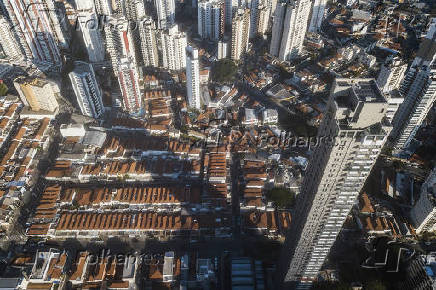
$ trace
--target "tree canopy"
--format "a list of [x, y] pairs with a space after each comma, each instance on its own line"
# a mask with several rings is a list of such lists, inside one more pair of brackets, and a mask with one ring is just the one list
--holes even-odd
[[0, 96], [4, 96], [6, 95], [8, 91], [8, 88], [4, 83], [0, 83]]
[[212, 79], [217, 82], [229, 82], [233, 80], [235, 76], [237, 71], [237, 67], [235, 63], [232, 60], [228, 59], [222, 59], [216, 62], [215, 62], [212, 68]]
[[287, 188], [283, 187], [275, 187], [267, 192], [266, 195], [268, 201], [273, 201], [277, 207], [282, 208], [288, 208], [293, 206], [295, 202], [295, 192]]

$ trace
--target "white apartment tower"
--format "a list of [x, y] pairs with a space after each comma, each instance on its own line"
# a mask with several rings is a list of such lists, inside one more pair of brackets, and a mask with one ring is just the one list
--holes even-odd
[[114, 25], [105, 25], [104, 29], [105, 33], [106, 42], [107, 50], [110, 56], [111, 61], [113, 70], [116, 75], [118, 74], [118, 67], [122, 58], [128, 58], [136, 67], [137, 63], [137, 56], [135, 43], [135, 39], [132, 34], [132, 29], [129, 29], [129, 21], [125, 17], [121, 16], [113, 17]]
[[324, 18], [325, 10], [327, 2], [327, 0], [315, 0], [313, 4], [311, 21], [310, 22], [309, 28], [309, 32], [318, 32], [321, 26], [322, 22]]
[[307, 28], [307, 24], [311, 9], [311, 0], [297, 0], [287, 4], [285, 17], [282, 29], [283, 30], [278, 58], [283, 61], [289, 60], [298, 57], [301, 53], [303, 49], [303, 44]]
[[25, 52], [27, 57], [42, 69], [47, 69], [52, 68], [59, 69], [62, 62], [59, 47], [64, 48], [68, 47], [68, 41], [62, 26], [59, 20], [61, 16], [57, 14], [57, 11], [53, 0], [44, 0], [36, 2], [29, 0], [6, 0], [4, 3], [7, 10], [14, 29]]
[[388, 93], [392, 91], [400, 88], [400, 85], [404, 77], [405, 73], [407, 69], [407, 64], [398, 57], [389, 57], [382, 66], [379, 74], [377, 79], [377, 83], [380, 89], [384, 93]]
[[25, 58], [24, 52], [16, 36], [9, 23], [5, 17], [0, 15], [0, 40], [1, 38], [0, 47], [0, 51], [4, 54], [6, 58], [12, 61], [17, 61], [24, 60]]
[[233, 19], [232, 26], [232, 30], [231, 53], [231, 58], [234, 60], [239, 60], [243, 53], [245, 53], [248, 49], [249, 40], [250, 20], [250, 9], [239, 9], [237, 13]]
[[88, 56], [90, 62], [103, 62], [105, 55], [104, 45], [100, 31], [98, 28], [98, 19], [95, 13], [86, 11], [78, 12], [78, 22], [80, 30], [82, 34], [85, 46], [87, 50]]
[[130, 59], [126, 58], [122, 58], [119, 65], [118, 72], [118, 79], [122, 95], [123, 102], [123, 106], [124, 110], [132, 114], [138, 113], [141, 109], [142, 102], [140, 93], [138, 73], [135, 66]]
[[426, 36], [423, 40], [417, 53], [417, 55], [412, 64], [403, 81], [399, 91], [404, 97], [404, 101], [400, 106], [394, 117], [393, 122], [394, 128], [392, 132], [392, 136], [395, 141], [394, 146], [395, 152], [399, 153], [405, 150], [413, 139], [417, 131], [423, 123], [432, 107], [436, 99], [436, 18], [433, 18], [430, 28]]
[[229, 41], [225, 40], [221, 40], [218, 42], [217, 49], [217, 59], [223, 59], [228, 57], [229, 45]]
[[327, 110], [318, 133], [318, 144], [312, 155], [299, 196], [298, 204], [301, 205], [295, 214], [295, 221], [292, 225], [287, 237], [283, 253], [283, 283], [287, 286], [313, 281], [325, 260], [361, 190], [387, 138], [390, 128], [383, 126], [384, 110], [387, 104], [373, 79], [336, 79], [329, 100]]
[[270, 45], [270, 49], [269, 53], [272, 55], [277, 56], [279, 55], [281, 40], [282, 39], [284, 22], [286, 11], [286, 3], [285, 3], [279, 2], [281, 3], [278, 3], [272, 17], [273, 21], [272, 28], [272, 32]]
[[122, 13], [127, 19], [132, 20], [139, 20], [146, 16], [146, 11], [144, 3], [144, 1], [132, 0], [119, 0], [122, 12]]
[[151, 18], [147, 17], [138, 22], [140, 35], [141, 49], [141, 53], [144, 65], [152, 67], [158, 67], [159, 65], [158, 51], [156, 38], [157, 32], [154, 21]]
[[420, 197], [412, 209], [410, 213], [411, 219], [416, 229], [416, 233], [420, 234], [424, 232], [432, 232], [436, 231], [436, 168], [433, 168], [429, 175], [421, 187]]
[[180, 70], [185, 68], [186, 64], [186, 53], [187, 39], [185, 33], [180, 32], [177, 25], [173, 25], [173, 26], [161, 33], [162, 59], [162, 66], [167, 69], [172, 70]]
[[186, 82], [187, 92], [188, 104], [191, 108], [201, 109], [200, 94], [200, 85], [199, 68], [198, 49], [194, 48], [190, 46], [186, 46], [186, 74], [187, 84]]
[[257, 23], [257, 27], [256, 34], [265, 38], [266, 40], [266, 35], [270, 27], [269, 26], [270, 19], [271, 9], [268, 5], [264, 5], [260, 6], [260, 4], [258, 8]]
[[219, 39], [223, 36], [225, 23], [224, 12], [225, 9], [223, 0], [200, 0], [198, 3], [198, 34], [204, 39], [209, 39], [217, 41]]
[[88, 63], [80, 61], [76, 61], [73, 66], [75, 66], [73, 71], [69, 73], [69, 77], [71, 81], [73, 89], [75, 93], [79, 106], [83, 115], [88, 116], [94, 118], [101, 118], [104, 112], [104, 108], [102, 100], [102, 94], [97, 82], [92, 65]]
[[[97, 14], [104, 16], [109, 16], [113, 14], [111, 2], [113, 2], [110, 0], [94, 0], [95, 7]], [[79, 1], [83, 1], [90, 2], [86, 0], [81, 0]]]
[[158, 28], [162, 29], [166, 29], [172, 26], [175, 22], [175, 1], [173, 0], [154, 0], [156, 11], [158, 22]]

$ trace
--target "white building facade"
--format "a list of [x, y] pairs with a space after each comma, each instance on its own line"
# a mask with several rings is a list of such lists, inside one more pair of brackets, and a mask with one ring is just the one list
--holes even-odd
[[289, 232], [285, 246], [289, 256], [283, 258], [287, 266], [284, 275], [284, 283], [303, 283], [314, 281], [325, 260], [361, 190], [387, 138], [390, 128], [383, 125], [384, 109], [387, 105], [384, 98], [378, 89], [373, 79], [337, 79], [334, 84], [328, 105], [327, 111], [318, 133], [319, 143], [312, 155], [301, 190], [299, 203], [301, 206], [295, 214], [296, 219]]
[[78, 103], [83, 115], [85, 115], [94, 118], [101, 118], [104, 112], [104, 108], [102, 100], [102, 94], [97, 82], [93, 68], [91, 64], [85, 62], [79, 61], [74, 62], [75, 67], [73, 71], [69, 73], [69, 77], [71, 81], [73, 89], [75, 93]]
[[157, 42], [157, 31], [155, 27], [154, 21], [150, 18], [147, 17], [142, 19], [138, 22], [140, 35], [140, 39], [141, 53], [143, 61], [144, 66], [159, 67], [159, 60]]
[[81, 31], [84, 42], [88, 54], [89, 62], [100, 62], [104, 61], [105, 53], [104, 45], [100, 31], [98, 26], [98, 22], [97, 15], [91, 12], [79, 12], [77, 22], [78, 20], [80, 31]]
[[416, 233], [420, 234], [424, 232], [434, 232], [436, 229], [436, 168], [433, 168], [429, 175], [421, 187], [420, 197], [412, 209], [410, 213], [411, 218], [414, 225], [416, 229]]
[[285, 17], [284, 21], [283, 30], [278, 58], [283, 61], [289, 60], [298, 57], [301, 53], [303, 49], [303, 44], [305, 36], [307, 29], [307, 24], [311, 9], [311, 0], [299, 0], [287, 5]]
[[184, 32], [180, 32], [177, 25], [173, 25], [173, 26], [166, 30], [161, 32], [162, 58], [162, 64], [164, 68], [171, 70], [180, 70], [186, 68], [186, 54], [187, 38]]
[[[52, 69], [59, 70], [62, 62], [59, 48], [68, 48], [68, 39], [62, 26], [59, 20], [63, 16], [58, 14], [58, 10], [55, 8], [55, 4], [53, 0], [44, 0], [36, 2], [29, 0], [22, 0], [16, 1], [12, 0], [8, 0], [3, 3], [7, 10], [15, 32], [25, 52], [26, 56], [30, 59], [41, 69]], [[20, 11], [27, 11], [25, 14]], [[27, 8], [32, 7], [32, 9]]]
[[123, 106], [124, 110], [132, 114], [137, 114], [141, 109], [142, 104], [142, 100], [139, 85], [139, 81], [138, 74], [136, 68], [132, 62], [127, 57], [121, 60], [118, 70], [118, 79], [122, 95], [123, 102]]
[[198, 50], [190, 46], [186, 47], [186, 72], [187, 84], [186, 82], [187, 92], [188, 104], [191, 108], [201, 109], [200, 88], [199, 64], [198, 54]]
[[162, 29], [166, 29], [172, 26], [175, 22], [175, 1], [173, 0], [155, 0], [154, 2], [157, 16], [158, 20], [158, 28]]
[[220, 0], [200, 0], [198, 3], [198, 19], [198, 34], [204, 39], [218, 40], [224, 35], [225, 18], [224, 16], [225, 10], [224, 2]]
[[244, 52], [248, 51], [249, 38], [250, 24], [250, 9], [239, 9], [238, 12], [233, 19], [232, 26], [232, 31], [231, 54], [231, 58], [238, 61]]
[[327, 4], [327, 0], [315, 0], [313, 3], [312, 11], [312, 15], [309, 27], [309, 32], [318, 32], [320, 29], [322, 22], [324, 18], [326, 5]]

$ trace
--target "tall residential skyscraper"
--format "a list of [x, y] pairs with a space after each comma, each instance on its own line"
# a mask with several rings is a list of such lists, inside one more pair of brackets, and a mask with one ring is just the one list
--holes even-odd
[[430, 173], [423, 184], [422, 184], [419, 198], [410, 213], [411, 219], [416, 229], [416, 233], [419, 234], [423, 232], [432, 232], [436, 231], [436, 166]]
[[111, 61], [114, 72], [117, 76], [118, 72], [118, 67], [122, 58], [128, 58], [132, 61], [134, 66], [138, 65], [137, 60], [137, 55], [135, 43], [135, 39], [132, 34], [132, 29], [129, 29], [129, 21], [125, 17], [121, 16], [113, 17], [114, 25], [105, 25], [104, 28], [107, 49], [110, 56]]
[[238, 5], [238, 0], [224, 0], [225, 2], [225, 24], [229, 27], [232, 23], [233, 16], [237, 9]]
[[220, 40], [217, 45], [217, 59], [221, 59], [226, 58], [228, 57], [229, 45], [229, 41], [225, 39], [221, 40]]
[[280, 48], [278, 58], [283, 61], [288, 60], [295, 58], [302, 52], [304, 40], [307, 28], [307, 24], [310, 13], [311, 4], [311, 0], [297, 0], [287, 5]]
[[145, 17], [146, 15], [146, 11], [144, 3], [144, 1], [140, 0], [118, 0], [120, 3], [122, 14], [129, 20], [133, 20], [137, 21]]
[[186, 75], [187, 81], [186, 85], [187, 89], [188, 105], [193, 108], [201, 109], [200, 94], [199, 66], [198, 51], [197, 49], [187, 45], [186, 50]]
[[377, 79], [377, 83], [380, 89], [383, 93], [387, 93], [397, 89], [399, 89], [400, 85], [403, 80], [405, 73], [407, 69], [407, 64], [398, 57], [389, 57], [382, 66], [379, 74]]
[[250, 6], [246, 8], [249, 8], [250, 10], [250, 24], [249, 37], [250, 39], [255, 37], [257, 33], [258, 19], [258, 7], [262, 0], [251, 0], [250, 2]]
[[62, 60], [61, 59], [59, 48], [66, 48], [68, 45], [68, 40], [61, 24], [59, 20], [62, 16], [58, 14], [53, 0], [44, 0], [36, 2], [29, 0], [6, 0], [5, 5], [14, 29], [28, 58], [32, 59], [34, 63], [42, 69], [46, 69], [50, 67], [60, 68]]
[[172, 26], [175, 22], [175, 1], [173, 0], [154, 0], [157, 17], [158, 23], [158, 28], [162, 29], [166, 29]]
[[423, 40], [417, 53], [417, 55], [412, 64], [403, 81], [399, 91], [404, 97], [404, 101], [400, 106], [393, 120], [393, 124], [394, 128], [391, 137], [395, 140], [394, 145], [395, 152], [398, 153], [405, 150], [413, 139], [417, 131], [423, 123], [434, 103], [436, 99], [436, 18], [433, 18], [430, 28], [426, 36]]
[[257, 27], [256, 34], [265, 38], [266, 40], [266, 35], [267, 33], [270, 28], [269, 24], [271, 11], [270, 7], [268, 5], [262, 4], [264, 5], [259, 5], [258, 9], [257, 22]]
[[162, 66], [167, 69], [172, 70], [180, 70], [185, 68], [186, 64], [186, 53], [187, 39], [185, 33], [180, 32], [177, 25], [173, 25], [173, 26], [166, 30], [161, 33], [162, 59]]
[[384, 126], [384, 112], [387, 104], [374, 79], [336, 79], [330, 97], [325, 115], [318, 132], [318, 144], [313, 153], [298, 198], [298, 208], [294, 215], [295, 219], [287, 236], [282, 256], [283, 282], [286, 286], [281, 289], [286, 289], [293, 283], [303, 283], [313, 281], [325, 260], [343, 225], [377, 158], [390, 130], [389, 126]]
[[104, 112], [104, 108], [102, 100], [102, 94], [97, 82], [92, 65], [88, 63], [80, 61], [76, 61], [74, 64], [74, 70], [68, 74], [71, 81], [73, 89], [75, 93], [79, 106], [83, 115], [95, 118], [101, 118]]
[[145, 17], [138, 22], [139, 29], [140, 39], [141, 54], [144, 66], [159, 67], [159, 62], [158, 51], [156, 38], [157, 32], [154, 21], [149, 17]]
[[24, 52], [18, 40], [14, 31], [5, 17], [0, 15], [0, 40], [1, 38], [0, 47], [0, 53], [4, 54], [5, 57], [10, 60], [24, 60], [25, 58]]
[[132, 114], [138, 113], [140, 111], [142, 103], [141, 95], [139, 85], [139, 80], [137, 71], [134, 65], [131, 60], [127, 58], [122, 58], [119, 65], [118, 72], [118, 79], [122, 95], [123, 101], [123, 106], [124, 110]]
[[105, 55], [104, 44], [102, 38], [99, 28], [98, 19], [95, 13], [87, 11], [82, 11], [84, 12], [79, 12], [77, 16], [80, 30], [82, 34], [83, 40], [88, 53], [88, 57], [90, 62], [103, 62]]
[[272, 55], [277, 56], [279, 55], [281, 41], [283, 32], [283, 28], [286, 11], [286, 3], [285, 3], [279, 2], [281, 3], [278, 3], [274, 12], [273, 13], [273, 21], [271, 39], [270, 45], [270, 49], [269, 53]]
[[[94, 0], [95, 7], [97, 14], [104, 16], [109, 16], [113, 14], [111, 2], [113, 2], [110, 0]], [[89, 3], [89, 1], [87, 0], [79, 0], [83, 2], [84, 1]]]
[[239, 9], [232, 22], [232, 31], [231, 54], [231, 58], [234, 60], [239, 60], [243, 53], [245, 53], [248, 49], [249, 40], [250, 20], [250, 9]]
[[225, 21], [224, 14], [224, 2], [221, 0], [200, 0], [198, 3], [198, 33], [203, 39], [207, 39], [218, 40], [223, 36], [224, 32]]
[[327, 0], [315, 0], [313, 4], [311, 21], [310, 22], [309, 28], [309, 32], [318, 32], [321, 26], [324, 17]]
[[36, 76], [31, 76], [27, 77], [23, 76], [19, 76], [14, 81], [14, 85], [19, 95], [21, 100], [26, 106], [30, 106], [31, 109], [35, 111], [45, 110], [47, 111], [54, 112], [58, 107], [58, 103], [56, 99], [56, 95], [60, 93], [58, 84], [42, 77]]

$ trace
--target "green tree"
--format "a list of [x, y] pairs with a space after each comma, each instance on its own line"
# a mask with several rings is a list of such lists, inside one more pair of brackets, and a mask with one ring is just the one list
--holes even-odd
[[364, 289], [367, 290], [386, 290], [387, 288], [384, 284], [384, 283], [378, 280], [372, 280], [367, 282], [366, 281]]
[[287, 208], [292, 207], [295, 203], [295, 192], [287, 188], [283, 187], [275, 187], [267, 192], [266, 195], [268, 201], [273, 201], [277, 207], [282, 208]]
[[0, 84], [0, 96], [4, 96], [6, 95], [8, 91], [8, 87], [2, 82]]
[[237, 71], [237, 67], [235, 63], [232, 60], [228, 59], [223, 59], [214, 63], [213, 67], [212, 68], [212, 79], [216, 82], [229, 82], [233, 80], [235, 76]]

